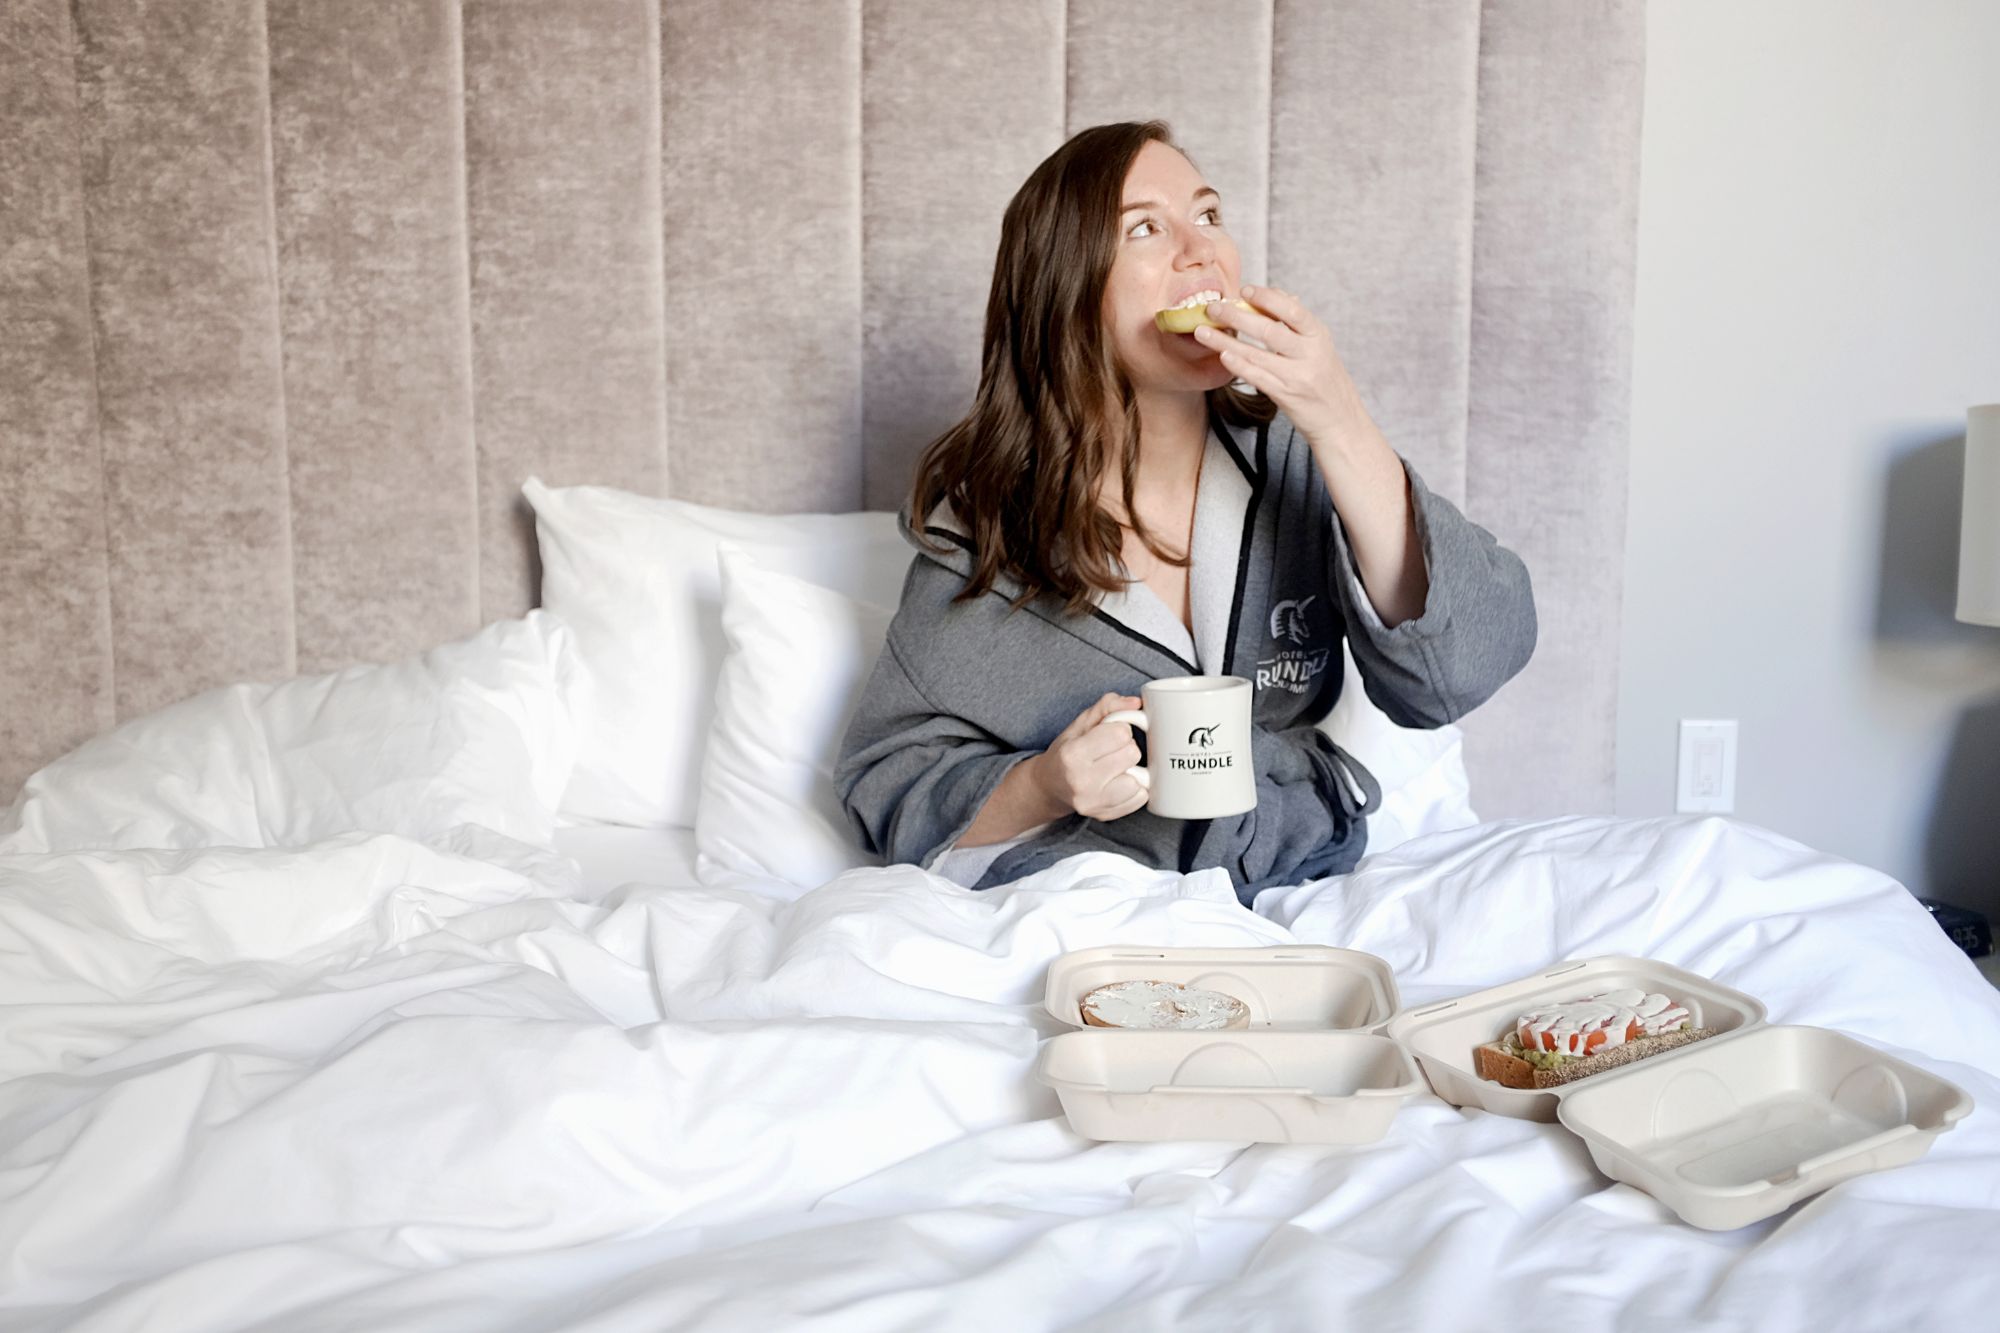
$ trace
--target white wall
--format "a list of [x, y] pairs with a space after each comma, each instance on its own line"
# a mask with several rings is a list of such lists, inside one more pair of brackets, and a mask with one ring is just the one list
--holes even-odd
[[1888, 872], [1913, 888], [2000, 913], [2000, 633], [1951, 619], [1965, 406], [2000, 400], [2000, 2], [1974, 0], [1652, 0], [1649, 17], [1637, 283], [1631, 480], [1619, 719], [1618, 811], [1639, 816], [1673, 810], [1678, 718], [1740, 719], [1737, 816]]

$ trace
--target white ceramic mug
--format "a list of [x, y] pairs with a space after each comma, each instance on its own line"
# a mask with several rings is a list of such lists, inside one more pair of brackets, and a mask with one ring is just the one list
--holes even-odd
[[1148, 732], [1149, 765], [1126, 770], [1149, 791], [1147, 808], [1156, 815], [1177, 819], [1204, 819], [1244, 813], [1256, 806], [1256, 785], [1250, 741], [1253, 690], [1250, 680], [1231, 676], [1187, 676], [1153, 680], [1142, 687], [1143, 710], [1123, 710], [1110, 714], [1106, 721], [1127, 723]]

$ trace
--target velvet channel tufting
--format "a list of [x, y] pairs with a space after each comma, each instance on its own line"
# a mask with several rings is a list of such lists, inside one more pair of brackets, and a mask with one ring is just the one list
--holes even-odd
[[1432, 484], [1524, 555], [1534, 575], [1543, 631], [1534, 664], [1466, 725], [1475, 786], [1485, 815], [1601, 811], [1611, 805], [1643, 36], [1640, 0], [1535, 5], [1511, 0], [1171, 0], [1140, 8], [1094, 0], [961, 4], [938, 0], [369, 0], [12, 0], [0, 21], [0, 800], [35, 766], [106, 727], [207, 686], [403, 655], [534, 603], [533, 531], [517, 490], [529, 473], [772, 512], [894, 506], [916, 451], [969, 403], [1000, 210], [1016, 185], [1068, 133], [1103, 120], [1165, 117], [1228, 202], [1250, 277], [1297, 290], [1328, 320], [1378, 422]]

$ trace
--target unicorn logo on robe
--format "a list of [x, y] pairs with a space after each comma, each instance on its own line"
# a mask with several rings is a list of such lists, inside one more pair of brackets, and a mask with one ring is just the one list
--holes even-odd
[[1273, 607], [1270, 618], [1270, 629], [1273, 639], [1281, 641], [1288, 640], [1303, 645], [1311, 636], [1311, 628], [1305, 617], [1305, 609], [1316, 599], [1317, 594], [1302, 599], [1279, 602]]

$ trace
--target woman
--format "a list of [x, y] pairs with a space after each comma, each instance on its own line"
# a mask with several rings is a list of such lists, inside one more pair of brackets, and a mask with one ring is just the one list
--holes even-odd
[[[1260, 888], [1348, 871], [1361, 856], [1378, 784], [1316, 728], [1342, 689], [1340, 641], [1347, 636], [1368, 696], [1403, 726], [1440, 727], [1481, 703], [1528, 661], [1537, 625], [1525, 566], [1408, 470], [1368, 416], [1324, 326], [1289, 292], [1239, 285], [1240, 261], [1215, 193], [1158, 122], [1104, 125], [1077, 134], [1037, 168], [1007, 207], [987, 312], [981, 378], [972, 412], [925, 451], [902, 522], [918, 549], [883, 653], [850, 725], [834, 777], [850, 818], [868, 849], [984, 889], [1088, 850], [1115, 850], [1161, 868], [1226, 868], [1246, 905]], [[1131, 728], [1105, 716], [1135, 706], [1145, 680], [1199, 673], [1252, 679], [1257, 808], [1219, 820], [1173, 821], [1143, 810], [1146, 794], [1125, 770], [1141, 759]], [[1156, 310], [1202, 301], [1215, 325], [1188, 335], [1161, 331]]]

